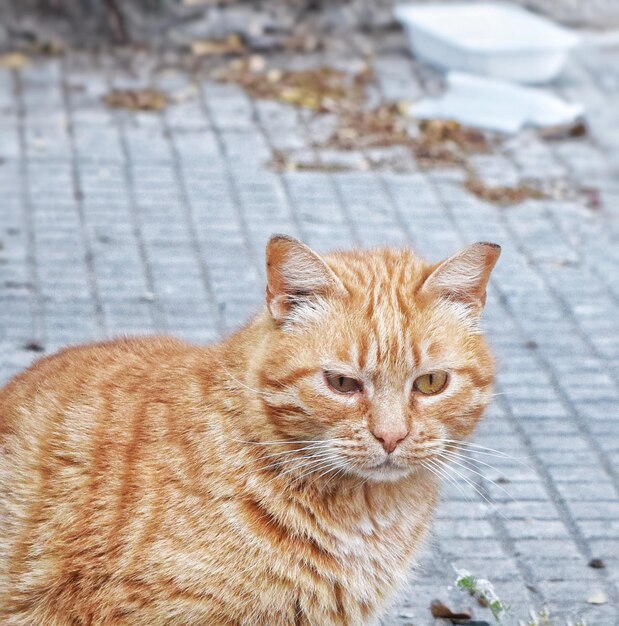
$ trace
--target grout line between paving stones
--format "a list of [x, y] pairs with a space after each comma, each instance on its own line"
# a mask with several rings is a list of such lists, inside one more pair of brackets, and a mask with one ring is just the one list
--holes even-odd
[[94, 264], [94, 254], [87, 228], [87, 220], [84, 205], [84, 195], [75, 142], [75, 131], [73, 119], [73, 111], [68, 87], [66, 62], [61, 58], [59, 62], [61, 74], [61, 85], [62, 101], [67, 127], [67, 134], [69, 139], [70, 155], [70, 165], [73, 188], [73, 194], [76, 206], [79, 224], [79, 232], [84, 251], [84, 260], [86, 267], [90, 297], [93, 304], [94, 315], [99, 338], [104, 338], [108, 336], [108, 332], [104, 314], [104, 310], [99, 290], [98, 281]]
[[201, 281], [205, 291], [212, 317], [215, 322], [217, 330], [220, 336], [224, 335], [225, 327], [213, 286], [211, 275], [200, 243], [196, 224], [194, 208], [189, 195], [182, 162], [172, 131], [169, 126], [165, 112], [161, 112], [159, 116], [163, 134], [172, 156], [174, 174], [180, 194], [184, 220], [189, 234], [192, 251], [200, 273]]
[[253, 266], [258, 272], [261, 279], [265, 282], [266, 278], [266, 270], [264, 264], [254, 248], [250, 232], [245, 215], [242, 209], [243, 205], [240, 193], [238, 189], [235, 177], [230, 164], [230, 157], [219, 127], [213, 115], [207, 98], [204, 93], [208, 86], [208, 82], [205, 82], [203, 89], [199, 89], [199, 94], [198, 98], [200, 106], [204, 115], [212, 129], [224, 169], [225, 176], [232, 201], [243, 238], [244, 244]]
[[44, 305], [37, 263], [37, 249], [33, 215], [35, 210], [32, 200], [28, 162], [29, 158], [26, 136], [27, 113], [23, 95], [23, 84], [20, 70], [11, 70], [12, 77], [13, 95], [17, 105], [19, 164], [20, 192], [23, 217], [23, 226], [26, 238], [27, 250], [26, 263], [28, 280], [32, 287], [30, 300], [31, 320], [31, 341], [45, 345], [46, 336], [44, 322]]
[[[285, 205], [287, 212], [298, 235], [302, 240], [306, 240], [304, 229], [296, 211], [293, 210], [292, 196], [290, 191], [288, 182], [286, 178], [281, 172], [277, 171], [276, 176]], [[275, 147], [270, 136], [260, 118], [254, 99], [247, 97], [251, 110], [252, 121], [255, 123], [271, 152], [274, 153]]]
[[[132, 159], [126, 134], [125, 119], [122, 112], [110, 112], [110, 116], [117, 131], [123, 160], [122, 166], [123, 176], [128, 198], [128, 212], [134, 238], [139, 255], [146, 286], [152, 297], [148, 304], [151, 317], [156, 332], [166, 332], [168, 327], [166, 318], [157, 300], [154, 277], [149, 262], [142, 231], [141, 218], [141, 213], [137, 199], [135, 187], [135, 177]], [[113, 80], [108, 71], [104, 73], [106, 82], [109, 91], [113, 88]]]

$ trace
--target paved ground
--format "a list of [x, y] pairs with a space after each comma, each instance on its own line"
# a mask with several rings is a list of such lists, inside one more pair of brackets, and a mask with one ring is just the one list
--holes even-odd
[[[550, 142], [526, 132], [489, 154], [473, 158], [470, 164], [485, 181], [554, 180], [599, 191], [602, 207], [592, 210], [580, 196], [530, 201], [505, 209], [483, 202], [463, 189], [460, 169], [420, 169], [411, 158], [408, 171], [276, 172], [265, 167], [273, 148], [303, 151], [321, 123], [273, 101], [250, 101], [238, 87], [202, 81], [195, 95], [185, 89], [191, 80], [180, 70], [151, 74], [152, 60], [143, 56], [132, 74], [108, 57], [43, 59], [17, 72], [0, 71], [0, 381], [4, 381], [37, 357], [38, 346], [50, 352], [63, 345], [126, 333], [167, 332], [198, 342], [210, 341], [242, 324], [263, 300], [263, 244], [273, 231], [297, 235], [317, 249], [380, 244], [410, 245], [435, 260], [470, 242], [489, 239], [504, 246], [487, 304], [486, 326], [501, 366], [496, 399], [475, 441], [526, 461], [527, 466], [502, 456], [480, 455], [466, 482], [447, 486], [435, 527], [435, 538], [408, 593], [384, 623], [430, 625], [429, 602], [437, 596], [463, 607], [474, 603], [449, 588], [454, 578], [452, 564], [490, 578], [512, 608], [506, 624], [525, 620], [529, 607], [550, 606], [557, 625], [585, 619], [590, 626], [616, 626], [619, 622], [619, 145], [619, 48], [582, 52], [555, 89], [587, 104], [591, 129], [589, 137]], [[416, 97], [433, 77], [410, 61], [398, 41], [377, 48], [377, 82], [384, 98]], [[112, 86], [142, 85], [152, 80], [168, 90], [191, 96], [161, 113], [112, 112], [101, 105], [101, 95]], [[608, 597], [607, 604], [589, 605], [586, 599], [600, 591]], [[587, 567], [593, 557], [604, 559], [605, 569]], [[478, 618], [490, 620], [488, 612], [477, 607]], [[359, 155], [337, 155], [333, 158], [355, 160]]]

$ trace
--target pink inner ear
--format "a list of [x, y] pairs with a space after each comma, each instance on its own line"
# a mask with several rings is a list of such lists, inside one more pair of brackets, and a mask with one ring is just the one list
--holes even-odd
[[281, 236], [276, 236], [270, 240], [266, 251], [267, 273], [267, 290], [266, 294], [267, 304], [275, 320], [281, 322], [295, 305], [295, 300], [306, 300], [314, 295], [323, 296], [332, 293], [347, 293], [340, 280], [322, 259], [306, 245], [292, 238]]
[[487, 283], [500, 254], [500, 248], [497, 244], [479, 243], [468, 247], [444, 261], [434, 270], [426, 280], [422, 289], [427, 293], [431, 293], [437, 296], [481, 305], [485, 304]]

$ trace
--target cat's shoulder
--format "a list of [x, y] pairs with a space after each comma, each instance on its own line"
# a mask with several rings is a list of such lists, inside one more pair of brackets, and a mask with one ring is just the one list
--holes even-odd
[[208, 348], [190, 344], [178, 339], [166, 336], [145, 336], [143, 337], [122, 337], [99, 342], [69, 346], [39, 359], [24, 371], [13, 378], [0, 392], [0, 399], [5, 398], [27, 387], [35, 387], [40, 390], [53, 385], [57, 386], [61, 382], [68, 382], [98, 372], [102, 374], [121, 369], [124, 364], [134, 372], [142, 370], [154, 373], [160, 365], [172, 366], [173, 364], [195, 361], [208, 352]]
[[74, 364], [82, 367], [86, 364], [96, 365], [117, 362], [123, 358], [148, 361], [154, 358], [171, 357], [188, 353], [198, 348], [181, 340], [166, 336], [143, 336], [139, 337], [121, 337], [97, 342], [67, 346], [52, 354], [43, 357], [34, 362], [23, 374], [32, 374], [57, 368], [63, 368]]
[[210, 350], [206, 347], [196, 346], [175, 338], [164, 336], [145, 336], [141, 337], [122, 337], [110, 340], [66, 347], [54, 353], [41, 358], [0, 388], [0, 435], [26, 409], [32, 410], [36, 403], [45, 400], [56, 405], [63, 397], [75, 402], [77, 397], [86, 402], [92, 396], [105, 390], [132, 388], [136, 394], [151, 392], [158, 389], [173, 388], [176, 380], [183, 380], [183, 374], [208, 364]]

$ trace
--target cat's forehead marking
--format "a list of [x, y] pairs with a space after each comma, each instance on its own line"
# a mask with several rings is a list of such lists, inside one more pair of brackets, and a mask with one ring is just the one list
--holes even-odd
[[331, 267], [344, 283], [351, 297], [350, 308], [344, 313], [355, 319], [356, 336], [348, 349], [351, 360], [361, 371], [376, 375], [382, 374], [391, 376], [410, 371], [419, 364], [420, 356], [416, 344], [414, 317], [416, 313], [414, 303], [415, 291], [423, 281], [425, 264], [409, 250], [384, 250], [336, 254], [329, 258]]

